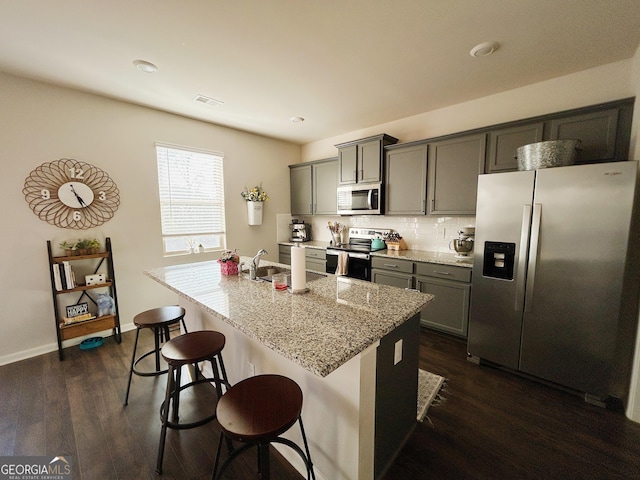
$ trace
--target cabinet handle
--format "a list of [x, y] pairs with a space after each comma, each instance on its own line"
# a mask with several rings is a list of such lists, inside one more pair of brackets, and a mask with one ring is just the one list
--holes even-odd
[[385, 262], [384, 266], [386, 267], [395, 268], [399, 268], [398, 265], [394, 264], [386, 264]]
[[364, 169], [360, 170], [360, 179], [363, 179], [364, 177], [364, 170], [362, 170]]
[[450, 272], [434, 271], [435, 274], [444, 275], [451, 275], [451, 273]]

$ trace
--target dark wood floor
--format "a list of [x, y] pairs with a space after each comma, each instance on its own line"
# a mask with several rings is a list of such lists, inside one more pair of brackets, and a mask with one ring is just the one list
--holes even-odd
[[[430, 408], [427, 422], [418, 425], [383, 480], [532, 478], [585, 479], [640, 478], [640, 425], [626, 419], [622, 413], [587, 405], [578, 397], [490, 367], [475, 365], [467, 361], [465, 344], [456, 339], [425, 330], [421, 334], [420, 364], [422, 368], [445, 377], [444, 403]], [[122, 407], [134, 332], [126, 332], [120, 346], [110, 337], [97, 349], [82, 351], [77, 347], [67, 348], [65, 361], [59, 363], [56, 352], [0, 367], [0, 456], [25, 455], [64, 455], [72, 458], [75, 479], [209, 479], [218, 438], [215, 422], [200, 428], [168, 433], [163, 476], [159, 477], [154, 473], [159, 433], [158, 409], [164, 392], [165, 376], [156, 379], [135, 377], [128, 407]], [[274, 453], [271, 478], [289, 480], [302, 478]], [[228, 478], [252, 478], [256, 458], [251, 454], [235, 465]], [[201, 409], [210, 408], [215, 400], [208, 391], [188, 398]]]

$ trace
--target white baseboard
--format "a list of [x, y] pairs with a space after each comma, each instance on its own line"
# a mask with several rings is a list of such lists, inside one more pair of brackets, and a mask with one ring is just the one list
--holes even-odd
[[[0, 366], [9, 364], [31, 358], [52, 352], [57, 351], [57, 342], [53, 342], [48, 344], [43, 345], [29, 349], [3, 356], [0, 356]], [[63, 348], [65, 348], [79, 344], [87, 338], [93, 337], [98, 334], [93, 334], [68, 340], [63, 342]], [[136, 328], [133, 323], [121, 324], [121, 332], [124, 332], [132, 330]], [[112, 330], [106, 330], [104, 331], [110, 335]]]

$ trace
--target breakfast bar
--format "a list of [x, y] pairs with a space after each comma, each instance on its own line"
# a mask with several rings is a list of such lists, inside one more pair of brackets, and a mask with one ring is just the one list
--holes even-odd
[[[148, 270], [145, 274], [178, 294], [179, 302], [187, 311], [185, 319], [189, 331], [208, 329], [220, 331], [227, 338], [223, 354], [230, 382], [234, 384], [254, 374], [279, 373], [296, 381], [303, 391], [304, 404], [302, 413], [317, 479], [375, 479], [382, 475], [416, 424], [417, 379], [420, 311], [433, 297], [428, 294], [331, 275], [307, 274], [307, 293], [295, 294], [273, 289], [269, 281], [251, 280], [244, 274], [229, 276], [221, 274], [219, 264], [213, 260]], [[305, 471], [301, 459], [285, 447], [277, 446], [280, 453], [301, 473]], [[300, 444], [299, 432], [292, 428], [285, 436]], [[285, 265], [263, 261], [262, 265], [289, 268]], [[250, 259], [240, 258], [247, 266]]]

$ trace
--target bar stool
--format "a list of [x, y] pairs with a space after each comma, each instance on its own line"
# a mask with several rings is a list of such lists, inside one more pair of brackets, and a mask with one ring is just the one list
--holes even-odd
[[[221, 353], [225, 345], [225, 337], [221, 332], [203, 330], [184, 334], [174, 338], [164, 344], [161, 350], [162, 356], [168, 364], [168, 372], [166, 392], [165, 398], [160, 408], [160, 413], [162, 425], [156, 470], [158, 474], [162, 473], [163, 458], [167, 428], [180, 430], [193, 428], [201, 426], [215, 419], [217, 414], [214, 407], [213, 412], [195, 421], [180, 423], [179, 418], [180, 395], [182, 391], [199, 384], [207, 382], [214, 384], [218, 399], [223, 396], [222, 385], [226, 392], [230, 387]], [[184, 385], [181, 384], [181, 374], [183, 366], [193, 366], [195, 371], [195, 378], [190, 382]], [[196, 364], [206, 361], [210, 362], [213, 377], [204, 377]], [[169, 420], [169, 412], [170, 408], [173, 413]]]
[[[124, 405], [127, 405], [131, 386], [132, 376], [134, 373], [139, 376], [158, 376], [168, 372], [167, 368], [161, 370], [160, 361], [160, 352], [161, 344], [169, 341], [170, 337], [169, 327], [181, 321], [185, 332], [187, 331], [184, 320], [185, 312], [184, 308], [177, 306], [165, 306], [143, 312], [135, 316], [133, 321], [136, 328], [136, 336], [132, 356]], [[136, 358], [136, 353], [140, 331], [143, 329], [152, 329], [154, 333], [155, 348]], [[151, 371], [143, 371], [136, 368], [139, 362], [151, 355], [155, 355], [155, 370]]]
[[[270, 476], [269, 447], [270, 443], [280, 443], [288, 446], [298, 453], [303, 460], [307, 470], [307, 480], [316, 479], [301, 416], [303, 396], [300, 387], [292, 380], [284, 376], [268, 374], [250, 377], [236, 384], [218, 401], [217, 410], [218, 422], [222, 428], [212, 475], [212, 480], [219, 478], [238, 455], [255, 446], [258, 451], [258, 479], [269, 480]], [[221, 467], [220, 471], [216, 477], [223, 439], [225, 436], [229, 439], [244, 443], [244, 445], [232, 451]], [[292, 441], [280, 436], [297, 422], [300, 426], [305, 451]]]

